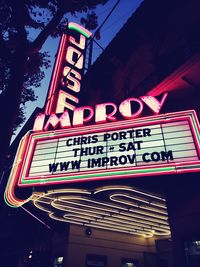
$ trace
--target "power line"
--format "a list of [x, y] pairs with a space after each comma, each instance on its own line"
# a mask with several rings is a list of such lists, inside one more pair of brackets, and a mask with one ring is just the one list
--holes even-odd
[[[120, 2], [122, 0], [117, 0], [117, 1], [111, 10], [101, 24], [97, 29], [92, 37], [89, 41], [86, 46], [86, 50], [88, 47], [94, 39], [97, 34], [101, 29], [109, 18]], [[76, 60], [72, 66], [69, 70], [65, 77], [67, 77], [67, 76], [71, 71], [73, 66], [77, 65], [76, 64], [83, 54], [84, 53], [80, 53], [79, 57]], [[55, 90], [51, 95], [47, 101], [51, 101], [52, 98], [55, 94], [57, 90]], [[97, 45], [103, 50], [104, 50], [103, 47], [102, 47], [96, 42]]]
[[131, 11], [127, 12], [123, 15], [121, 16], [117, 19], [105, 29], [101, 32], [103, 33], [106, 32], [108, 30], [115, 24], [120, 21], [126, 16], [129, 14], [130, 16], [132, 13], [132, 11], [130, 12]]
[[95, 39], [93, 40], [98, 47], [103, 51], [105, 50]]
[[113, 12], [120, 2], [122, 0], [118, 0], [111, 10], [106, 17], [102, 23], [95, 32], [94, 35], [91, 40], [95, 38], [96, 35], [100, 30], [108, 19]]
[[[112, 23], [106, 28], [101, 32], [104, 33], [107, 31], [114, 25], [123, 19], [125, 16], [133, 14], [132, 13], [132, 11], [130, 12], [131, 11], [127, 12], [122, 16], [121, 16]], [[94, 38], [93, 40], [98, 47], [99, 50], [100, 48], [103, 52], [105, 49], [99, 44], [101, 43], [97, 42]], [[93, 49], [95, 49], [94, 47]]]

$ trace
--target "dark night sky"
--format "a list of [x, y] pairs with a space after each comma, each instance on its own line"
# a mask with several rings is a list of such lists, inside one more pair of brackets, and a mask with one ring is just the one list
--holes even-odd
[[[116, 34], [126, 22], [135, 10], [141, 3], [144, 0], [121, 0], [121, 1], [102, 28], [101, 33], [101, 38], [98, 42], [103, 48], [107, 48], [106, 47]], [[44, 51], [49, 51], [51, 58], [51, 68], [45, 71], [45, 77], [42, 82], [41, 87], [35, 89], [35, 92], [38, 97], [38, 100], [34, 102], [28, 102], [26, 109], [26, 114], [27, 120], [33, 111], [37, 107], [43, 107], [47, 92], [49, 84], [56, 53], [58, 46], [59, 38], [56, 39], [48, 38], [43, 48]], [[97, 6], [96, 12], [99, 18], [99, 26], [105, 18], [118, 0], [110, 0], [107, 4], [103, 6], [101, 5]], [[93, 54], [93, 61], [101, 54], [102, 50], [96, 45], [94, 45]], [[68, 19], [70, 21], [80, 23], [80, 16], [75, 17], [69, 16]], [[34, 39], [36, 33], [32, 33], [32, 39]]]

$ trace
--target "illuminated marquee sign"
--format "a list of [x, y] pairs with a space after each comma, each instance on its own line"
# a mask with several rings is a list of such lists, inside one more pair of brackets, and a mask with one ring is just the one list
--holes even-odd
[[[127, 119], [134, 119], [139, 117], [142, 113], [144, 108], [144, 104], [155, 114], [159, 114], [162, 107], [167, 97], [168, 93], [165, 93], [162, 97], [161, 101], [152, 96], [142, 96], [139, 98], [129, 98], [121, 102], [118, 108], [117, 105], [111, 102], [108, 103], [96, 104], [95, 109], [89, 106], [80, 107], [75, 109], [73, 113], [73, 117], [71, 120], [67, 109], [59, 116], [56, 114], [51, 114], [49, 118], [46, 120], [46, 114], [40, 114], [36, 117], [33, 129], [34, 132], [41, 131], [47, 131], [50, 127], [55, 129], [59, 126], [61, 128], [67, 128], [79, 126], [82, 126], [89, 122], [94, 118], [96, 123], [103, 123], [111, 121], [116, 121], [116, 115], [121, 115], [122, 118]], [[113, 110], [108, 112], [108, 109]], [[86, 111], [88, 113], [85, 115]], [[134, 111], [131, 110], [134, 109]]]
[[20, 206], [22, 202], [14, 200], [13, 191], [13, 186], [26, 187], [51, 185], [54, 184], [62, 184], [70, 182], [84, 181], [100, 179], [127, 178], [152, 175], [157, 175], [200, 171], [200, 129], [198, 120], [195, 111], [185, 111], [165, 114], [131, 120], [114, 122], [105, 124], [38, 133], [31, 133], [23, 140], [16, 156], [15, 166], [12, 171], [6, 193], [7, 202]]
[[33, 205], [37, 208], [46, 213], [53, 220], [89, 227], [124, 233], [131, 235], [136, 235], [148, 238], [155, 236], [170, 236], [170, 231], [166, 202], [164, 198], [127, 186], [108, 185], [103, 187], [88, 189], [68, 188], [48, 190], [43, 193], [34, 191]]
[[[169, 174], [200, 171], [200, 126], [195, 111], [187, 111], [158, 115], [167, 97], [167, 92], [159, 99], [152, 96], [142, 96], [138, 98], [129, 98], [121, 102], [118, 106], [112, 102], [97, 104], [94, 108], [89, 106], [77, 107], [79, 102], [78, 95], [84, 68], [84, 60], [87, 40], [91, 37], [91, 33], [78, 24], [69, 23], [66, 33], [62, 36], [49, 89], [44, 113], [37, 116], [34, 124], [33, 131], [27, 133], [21, 141], [16, 156], [5, 193], [5, 200], [11, 207], [17, 207], [34, 198], [34, 193], [24, 200], [17, 196], [21, 189], [21, 195], [36, 186], [42, 190], [47, 186], [58, 184], [63, 185], [70, 182], [123, 178], [130, 178], [142, 176]], [[139, 118], [143, 114], [144, 106], [153, 112], [154, 116]], [[116, 121], [119, 115], [124, 121]], [[92, 118], [96, 124], [90, 125]]]
[[70, 22], [67, 28], [67, 32], [62, 35], [56, 60], [51, 81], [46, 103], [45, 112], [46, 114], [59, 113], [63, 112], [65, 108], [69, 110], [74, 110], [79, 102], [77, 95], [80, 91], [82, 77], [84, 70], [85, 54], [87, 41], [91, 36], [93, 34], [81, 26], [75, 23]]

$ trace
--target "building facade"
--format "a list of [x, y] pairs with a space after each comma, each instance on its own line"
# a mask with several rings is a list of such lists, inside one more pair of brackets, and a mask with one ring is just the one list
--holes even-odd
[[[34, 198], [25, 205], [25, 209], [40, 220], [40, 226], [34, 225], [32, 229], [46, 229], [44, 238], [36, 238], [35, 242], [25, 242], [20, 251], [21, 255], [17, 260], [19, 266], [37, 266], [72, 267], [81, 266], [92, 267], [96, 266], [107, 267], [115, 266], [122, 267], [166, 267], [194, 267], [199, 266], [200, 260], [200, 216], [199, 203], [200, 199], [199, 188], [199, 170], [178, 174], [161, 174], [129, 177], [114, 179], [74, 182], [64, 185], [58, 184], [53, 187], [49, 184], [45, 189], [32, 189], [35, 193]], [[126, 99], [134, 98], [138, 99], [142, 96], [148, 96], [155, 97], [160, 104], [164, 94], [169, 93], [161, 106], [163, 114], [193, 110], [199, 115], [199, 93], [200, 78], [199, 74], [200, 60], [199, 13], [200, 3], [196, 0], [173, 1], [145, 0], [144, 1], [89, 70], [83, 78], [79, 106], [94, 106], [100, 103], [111, 102], [119, 105]], [[144, 106], [142, 113], [142, 118], [152, 116], [149, 106]], [[185, 149], [179, 151], [180, 157], [184, 157]], [[183, 147], [188, 145], [187, 140], [183, 138]], [[136, 112], [132, 106], [131, 113]], [[127, 119], [124, 124], [129, 124]]]

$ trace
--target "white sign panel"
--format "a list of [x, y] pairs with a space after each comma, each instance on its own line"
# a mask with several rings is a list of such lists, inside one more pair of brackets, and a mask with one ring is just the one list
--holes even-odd
[[144, 166], [189, 161], [195, 161], [199, 159], [190, 127], [189, 122], [185, 119], [184, 121], [156, 124], [150, 126], [136, 127], [132, 127], [125, 129], [112, 131], [108, 131], [92, 134], [85, 134], [46, 140], [37, 141], [28, 176], [31, 178], [39, 175], [42, 176], [67, 173], [82, 173], [86, 171], [93, 171], [100, 170], [104, 171], [114, 169], [121, 167], [140, 167]]

